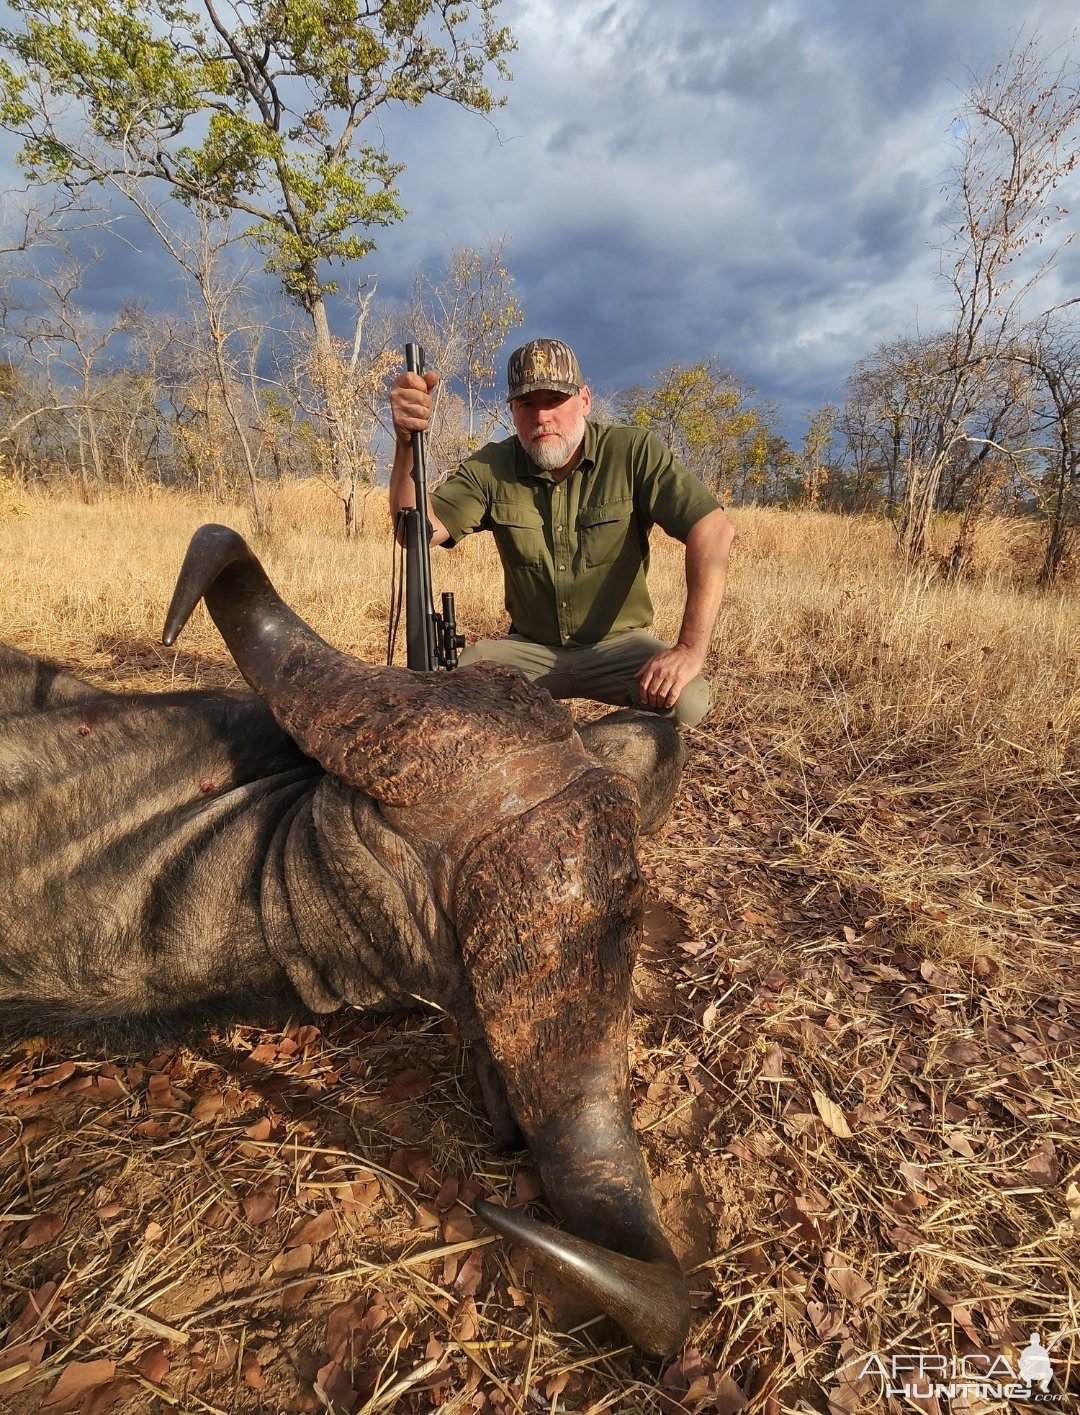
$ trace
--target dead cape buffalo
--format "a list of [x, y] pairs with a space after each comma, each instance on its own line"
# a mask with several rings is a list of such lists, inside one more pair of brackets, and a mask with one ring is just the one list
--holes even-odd
[[509, 1145], [521, 1129], [565, 1232], [483, 1200], [475, 1208], [487, 1224], [538, 1256], [616, 1319], [635, 1343], [654, 1355], [677, 1350], [687, 1331], [690, 1307], [682, 1271], [660, 1225], [630, 1113], [627, 1043], [631, 971], [643, 900], [636, 851], [640, 799], [662, 814], [677, 785], [683, 754], [674, 726], [648, 714], [615, 713], [577, 734], [568, 710], [511, 670], [475, 666], [437, 675], [367, 665], [330, 647], [283, 603], [245, 541], [227, 527], [203, 526], [190, 545], [166, 621], [164, 641], [171, 644], [202, 596], [253, 694], [203, 691], [126, 695], [102, 691], [13, 650], [0, 650], [0, 1001], [25, 1017], [83, 1019], [159, 1012], [224, 995], [292, 990], [314, 1010], [402, 1008], [428, 999], [453, 1016], [474, 1047], [480, 1084], [498, 1140]]

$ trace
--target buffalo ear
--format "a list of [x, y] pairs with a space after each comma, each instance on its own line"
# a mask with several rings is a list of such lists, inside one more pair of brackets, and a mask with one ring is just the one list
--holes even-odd
[[629, 777], [636, 790], [641, 814], [640, 829], [642, 835], [654, 835], [667, 820], [673, 808], [689, 753], [674, 720], [656, 713], [632, 709], [620, 709], [577, 727], [586, 752], [596, 764]]

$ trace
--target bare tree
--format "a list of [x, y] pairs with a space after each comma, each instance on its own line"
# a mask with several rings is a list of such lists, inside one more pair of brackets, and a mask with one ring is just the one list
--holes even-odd
[[1033, 380], [1032, 445], [1030, 450], [1039, 457], [1038, 471], [1026, 478], [1026, 485], [1045, 521], [1046, 531], [1039, 581], [1044, 587], [1054, 585], [1080, 536], [1080, 326], [1057, 310], [1041, 319], [1014, 348], [1010, 357]]
[[962, 429], [953, 438], [948, 436], [951, 385], [943, 371], [950, 356], [950, 340], [941, 337], [918, 340], [907, 337], [882, 346], [858, 364], [848, 383], [846, 402], [837, 424], [847, 462], [865, 504], [868, 486], [881, 490], [890, 506], [906, 502], [909, 486], [936, 457], [939, 475], [935, 507], [960, 513], [959, 527], [948, 561], [951, 574], [961, 573], [979, 518], [991, 506], [1008, 509], [1018, 485], [1017, 459], [1023, 457], [1030, 434], [1030, 381], [1025, 379], [1003, 349], [995, 360], [984, 360], [967, 390], [967, 411]]
[[421, 271], [402, 319], [402, 335], [415, 339], [426, 349], [429, 367], [439, 372], [441, 381], [437, 389], [432, 431], [433, 464], [448, 470], [479, 443], [499, 420], [497, 411], [486, 403], [498, 380], [496, 359], [512, 330], [524, 324], [524, 314], [516, 294], [514, 279], [504, 260], [505, 237], [500, 237], [482, 251], [455, 246], [438, 280]]
[[900, 547], [909, 561], [919, 559], [927, 549], [929, 528], [945, 469], [956, 448], [970, 436], [969, 419], [984, 400], [986, 378], [1016, 328], [1026, 303], [1073, 232], [1062, 230], [1067, 212], [1057, 204], [1056, 189], [1077, 163], [1080, 90], [1073, 50], [1045, 58], [1036, 39], [1015, 48], [984, 77], [974, 76], [956, 122], [958, 156], [946, 190], [949, 204], [948, 234], [942, 245], [942, 274], [952, 290], [953, 318], [941, 342], [941, 360], [933, 375], [937, 384], [935, 429], [923, 459], [909, 465], [899, 529]]
[[[251, 349], [261, 341], [262, 325], [250, 311], [248, 297], [252, 271], [252, 262], [229, 260], [238, 239], [229, 213], [220, 211], [205, 200], [194, 202], [191, 219], [183, 224], [167, 215], [164, 205], [153, 201], [145, 184], [115, 176], [114, 181], [158, 236], [162, 245], [196, 290], [199, 306], [194, 318], [195, 329], [205, 342], [212, 392], [207, 403], [207, 435], [202, 454], [220, 462], [223, 455], [220, 439], [222, 424], [238, 450], [250, 500], [253, 527], [257, 535], [269, 530], [261, 493], [258, 440], [241, 370], [249, 366]], [[184, 208], [173, 208], [182, 216]]]
[[22, 254], [42, 245], [66, 244], [69, 237], [77, 231], [105, 226], [111, 218], [85, 194], [57, 185], [30, 193], [23, 190], [9, 190], [0, 195], [0, 256]]
[[335, 431], [327, 446], [330, 455], [322, 471], [342, 504], [345, 534], [350, 537], [363, 529], [359, 491], [374, 486], [376, 467], [374, 444], [381, 424], [381, 407], [386, 379], [398, 366], [401, 357], [391, 348], [392, 330], [386, 315], [374, 302], [376, 286], [373, 282], [370, 288], [362, 287], [356, 292], [351, 342], [331, 338], [326, 350], [316, 344], [300, 365], [297, 398], [305, 413]]
[[9, 339], [22, 349], [25, 363], [37, 366], [46, 392], [38, 413], [62, 413], [71, 432], [64, 457], [76, 472], [81, 495], [89, 500], [91, 484], [108, 481], [107, 440], [102, 433], [97, 380], [110, 347], [125, 331], [124, 312], [104, 320], [92, 314], [78, 299], [88, 269], [98, 260], [96, 251], [80, 258], [67, 253], [49, 269], [39, 269], [32, 276], [38, 291], [38, 308], [16, 328], [8, 331]]

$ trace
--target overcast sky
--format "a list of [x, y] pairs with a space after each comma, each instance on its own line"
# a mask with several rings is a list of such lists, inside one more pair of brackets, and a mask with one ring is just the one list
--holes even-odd
[[[1040, 33], [1047, 47], [1068, 38], [1076, 23], [1075, 0], [1043, 0], [1025, 7], [1014, 0], [779, 0], [503, 0], [501, 13], [518, 40], [506, 102], [491, 124], [439, 104], [395, 116], [385, 128], [393, 155], [407, 164], [399, 185], [409, 218], [382, 236], [367, 265], [384, 297], [403, 295], [421, 264], [436, 268], [454, 243], [480, 247], [501, 236], [528, 320], [521, 336], [556, 335], [575, 345], [589, 381], [603, 392], [641, 381], [666, 364], [713, 356], [781, 405], [785, 427], [797, 437], [806, 412], [840, 396], [853, 363], [879, 341], [940, 322], [944, 293], [936, 278], [942, 183], [951, 157], [947, 135], [971, 70], [984, 71], [1006, 53], [1018, 30]], [[156, 299], [172, 277], [151, 239], [133, 237], [142, 254], [114, 243], [97, 273], [95, 298], [112, 310], [125, 293]], [[1071, 261], [1058, 278], [1080, 272]]]

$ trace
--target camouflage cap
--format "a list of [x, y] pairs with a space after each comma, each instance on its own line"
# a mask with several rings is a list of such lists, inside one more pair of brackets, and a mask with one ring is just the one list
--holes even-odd
[[508, 402], [534, 391], [554, 391], [572, 395], [579, 394], [583, 381], [576, 354], [566, 344], [558, 340], [541, 338], [530, 341], [512, 353], [507, 366]]

